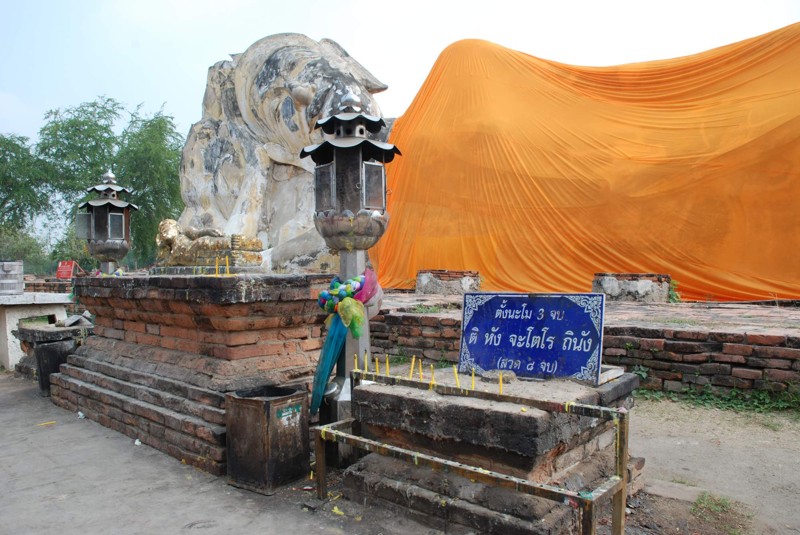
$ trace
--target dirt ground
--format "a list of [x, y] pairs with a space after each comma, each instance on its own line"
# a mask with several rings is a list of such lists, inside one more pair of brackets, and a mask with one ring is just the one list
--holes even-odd
[[[693, 503], [643, 495], [640, 503], [632, 499], [628, 521], [631, 533], [773, 534], [800, 533], [800, 416], [796, 413], [740, 413], [691, 406], [682, 402], [638, 400], [632, 418], [631, 454], [646, 457], [645, 475], [650, 489], [666, 485], [683, 490], [686, 497], [704, 491], [731, 502], [723, 515], [706, 514], [706, 522], [689, 512]], [[650, 525], [659, 525], [660, 529], [647, 530]]]

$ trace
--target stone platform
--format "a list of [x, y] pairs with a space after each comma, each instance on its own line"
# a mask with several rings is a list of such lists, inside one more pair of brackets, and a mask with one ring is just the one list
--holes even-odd
[[[592, 489], [599, 480], [613, 474], [614, 422], [579, 416], [549, 412], [511, 402], [490, 401], [439, 393], [405, 386], [364, 383], [353, 391], [353, 415], [359, 423], [362, 436], [395, 446], [535, 482], [560, 486], [578, 492]], [[346, 496], [364, 503], [391, 504], [432, 527], [454, 533], [471, 532], [512, 534], [569, 533], [576, 526], [575, 511], [554, 502], [479, 483], [457, 476], [370, 454], [345, 471]], [[639, 379], [633, 374], [626, 374], [597, 388], [569, 381], [517, 381], [504, 385], [503, 395], [554, 402], [560, 405], [571, 402], [612, 407], [632, 407], [631, 394]], [[643, 465], [642, 459], [629, 462], [630, 492], [642, 483], [637, 477]], [[455, 386], [452, 369], [440, 369], [436, 374], [436, 384]], [[497, 393], [499, 386], [476, 379], [476, 389]], [[470, 385], [470, 376], [460, 375], [461, 387]], [[393, 373], [405, 374], [403, 367]]]
[[61, 366], [61, 373], [51, 375], [51, 397], [56, 404], [70, 410], [83, 412], [87, 417], [209, 472], [222, 475], [226, 469], [224, 393], [264, 385], [292, 386], [306, 389], [316, 367], [324, 318], [316, 302], [318, 292], [328, 284], [329, 276], [275, 276], [243, 274], [229, 276], [154, 276], [83, 278], [75, 280], [74, 294], [96, 317], [95, 333]]

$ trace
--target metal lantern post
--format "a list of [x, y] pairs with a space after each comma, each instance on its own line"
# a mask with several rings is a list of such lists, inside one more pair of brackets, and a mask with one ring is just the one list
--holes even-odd
[[[375, 245], [384, 233], [390, 217], [386, 211], [386, 178], [384, 165], [401, 153], [394, 145], [368, 138], [368, 134], [378, 134], [386, 125], [382, 118], [363, 113], [358, 98], [351, 94], [345, 98], [339, 113], [320, 120], [316, 125], [328, 137], [322, 143], [305, 147], [301, 152], [300, 157], [310, 156], [315, 163], [315, 226], [331, 250], [340, 252], [340, 278], [344, 281], [363, 274], [366, 269], [366, 250]], [[362, 357], [370, 348], [369, 322], [367, 318], [362, 335], [357, 340], [348, 333], [343, 357], [336, 363], [336, 378], [326, 391], [326, 399], [339, 401], [329, 406], [337, 412], [328, 416], [334, 421], [346, 416], [342, 411], [349, 411], [349, 377], [354, 365], [353, 356]]]
[[127, 254], [130, 248], [130, 222], [131, 210], [138, 210], [137, 206], [119, 198], [120, 193], [130, 193], [131, 189], [117, 185], [115, 176], [110, 170], [102, 176], [103, 183], [87, 188], [86, 192], [94, 192], [98, 193], [98, 198], [87, 201], [81, 204], [76, 219], [76, 236], [87, 240], [90, 254], [101, 261], [101, 272], [110, 274], [115, 271], [117, 262]]

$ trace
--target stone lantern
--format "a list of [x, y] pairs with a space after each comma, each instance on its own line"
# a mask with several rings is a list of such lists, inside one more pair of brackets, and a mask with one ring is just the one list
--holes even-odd
[[[366, 267], [366, 250], [375, 245], [384, 233], [390, 217], [386, 211], [386, 178], [384, 164], [392, 161], [400, 152], [395, 145], [369, 138], [367, 134], [378, 134], [386, 125], [382, 118], [363, 113], [360, 101], [352, 93], [344, 97], [338, 113], [320, 120], [316, 125], [327, 137], [322, 143], [306, 147], [300, 152], [301, 157], [310, 156], [315, 163], [315, 226], [331, 250], [340, 252], [340, 277], [343, 281], [364, 274]], [[356, 340], [348, 333], [343, 357], [336, 364], [336, 379], [326, 391], [326, 398], [339, 400], [337, 404], [330, 404], [334, 413], [329, 416], [331, 421], [345, 417], [349, 407], [349, 377], [353, 367], [353, 354], [361, 356], [369, 350], [369, 322], [365, 321], [363, 334]]]
[[315, 226], [330, 249], [337, 251], [365, 250], [375, 245], [385, 231], [388, 221], [386, 210], [386, 181], [384, 164], [390, 162], [399, 151], [394, 145], [367, 138], [367, 133], [377, 134], [386, 125], [382, 118], [360, 113], [360, 107], [346, 103], [344, 112], [320, 120], [315, 127], [334, 138], [305, 148], [301, 152], [300, 157], [310, 156], [315, 163]]
[[130, 193], [131, 189], [117, 185], [115, 176], [110, 170], [102, 176], [103, 183], [87, 188], [86, 192], [94, 192], [98, 193], [98, 198], [84, 202], [78, 207], [79, 211], [76, 217], [76, 236], [87, 240], [90, 254], [101, 261], [101, 271], [105, 273], [113, 273], [116, 268], [116, 263], [126, 255], [130, 248], [130, 220], [131, 210], [138, 210], [137, 206], [119, 198], [120, 193]]

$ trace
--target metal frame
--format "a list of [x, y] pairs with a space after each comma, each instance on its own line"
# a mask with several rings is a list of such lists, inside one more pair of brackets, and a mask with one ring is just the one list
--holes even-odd
[[[385, 168], [382, 163], [370, 162], [362, 162], [361, 169], [361, 175], [360, 179], [361, 185], [361, 207], [367, 209], [385, 211], [386, 207], [386, 177]], [[368, 166], [373, 166], [381, 169], [381, 182], [380, 186], [382, 198], [382, 206], [367, 205], [367, 170]]]
[[624, 535], [626, 498], [629, 420], [627, 410], [569, 402], [562, 404], [557, 402], [538, 400], [453, 387], [445, 385], [432, 385], [426, 382], [356, 370], [352, 372], [353, 389], [363, 381], [402, 386], [434, 391], [441, 395], [452, 395], [503, 402], [509, 402], [550, 412], [571, 414], [613, 421], [616, 429], [615, 454], [615, 475], [603, 481], [593, 490], [576, 492], [560, 487], [535, 483], [516, 477], [390, 445], [358, 436], [357, 421], [348, 419], [313, 428], [315, 440], [317, 497], [324, 500], [327, 493], [327, 470], [325, 456], [325, 442], [336, 442], [378, 454], [428, 466], [435, 470], [450, 472], [485, 483], [508, 488], [553, 501], [563, 503], [579, 510], [580, 530], [581, 535], [596, 535], [596, 502], [612, 494], [612, 535]]
[[[317, 212], [337, 209], [336, 186], [336, 178], [335, 155], [331, 162], [319, 165], [315, 167], [314, 183], [315, 189], [315, 212]], [[323, 208], [318, 205], [317, 186], [319, 185], [320, 179], [318, 174], [320, 170], [327, 167], [330, 172], [329, 188], [330, 186], [330, 197], [328, 200], [330, 204], [329, 208]]]

